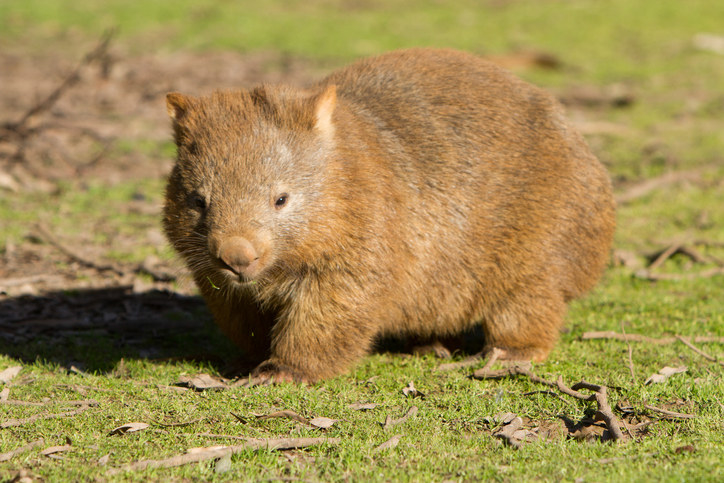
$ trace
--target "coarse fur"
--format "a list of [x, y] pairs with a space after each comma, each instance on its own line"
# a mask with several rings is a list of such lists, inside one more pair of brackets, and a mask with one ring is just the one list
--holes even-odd
[[179, 157], [167, 185], [164, 228], [175, 249], [184, 257], [219, 327], [259, 364], [253, 375], [257, 383], [273, 380], [313, 381], [339, 374], [369, 351], [376, 338], [385, 335], [447, 337], [481, 324], [488, 347], [501, 347], [510, 358], [544, 359], [554, 345], [562, 325], [567, 302], [593, 287], [607, 262], [614, 229], [614, 207], [608, 175], [578, 133], [565, 121], [561, 107], [550, 95], [476, 56], [451, 50], [410, 49], [358, 61], [307, 89], [265, 85], [249, 90], [215, 92], [201, 99], [174, 93], [166, 96]]

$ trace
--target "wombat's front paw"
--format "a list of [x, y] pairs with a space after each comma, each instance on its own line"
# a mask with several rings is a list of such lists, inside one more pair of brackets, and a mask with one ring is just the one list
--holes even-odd
[[242, 384], [247, 387], [262, 385], [267, 385], [281, 383], [304, 383], [308, 382], [307, 378], [302, 374], [287, 366], [271, 361], [265, 361], [255, 368], [251, 373], [249, 378]]

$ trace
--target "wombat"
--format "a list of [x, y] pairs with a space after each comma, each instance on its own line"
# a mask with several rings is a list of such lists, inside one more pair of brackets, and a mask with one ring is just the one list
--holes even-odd
[[508, 358], [544, 360], [556, 341], [568, 301], [593, 287], [607, 262], [614, 229], [614, 203], [607, 173], [575, 130], [565, 120], [561, 107], [550, 95], [474, 55], [451, 50], [411, 49], [360, 60], [306, 89], [266, 85], [247, 90], [217, 92], [198, 98], [170, 92], [166, 97], [179, 155], [167, 185], [164, 224], [168, 238], [185, 260], [219, 327], [259, 364], [250, 376], [252, 382], [314, 381], [339, 374], [368, 352], [380, 336], [447, 337], [481, 325], [487, 348], [499, 347]]

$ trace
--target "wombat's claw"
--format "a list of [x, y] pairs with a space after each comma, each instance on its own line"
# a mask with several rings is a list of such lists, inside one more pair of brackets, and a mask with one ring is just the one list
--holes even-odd
[[244, 387], [262, 386], [266, 386], [270, 385], [274, 382], [271, 377], [264, 375], [261, 376], [250, 376], [242, 381], [241, 380], [239, 386]]
[[267, 386], [272, 384], [285, 383], [302, 383], [307, 382], [305, 378], [292, 369], [283, 365], [267, 361], [259, 365], [241, 385], [242, 387], [263, 386]]

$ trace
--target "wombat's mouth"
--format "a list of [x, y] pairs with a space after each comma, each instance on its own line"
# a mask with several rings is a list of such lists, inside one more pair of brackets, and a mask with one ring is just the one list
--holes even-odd
[[257, 284], [263, 275], [264, 269], [260, 267], [250, 266], [249, 270], [237, 271], [221, 262], [216, 264], [219, 273], [223, 282], [233, 288], [251, 287]]

